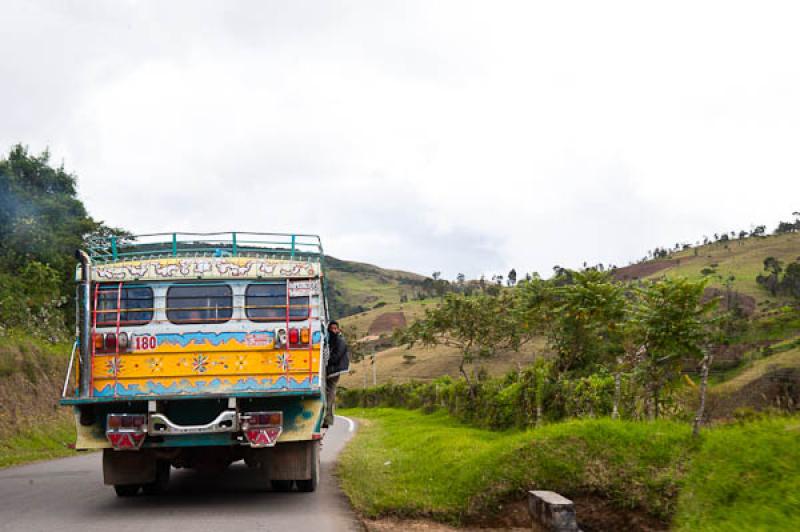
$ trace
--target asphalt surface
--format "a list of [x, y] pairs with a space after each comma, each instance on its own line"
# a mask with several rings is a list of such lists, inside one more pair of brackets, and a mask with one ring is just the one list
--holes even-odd
[[241, 461], [233, 465], [221, 475], [208, 476], [189, 470], [173, 470], [168, 490], [162, 495], [149, 497], [141, 495], [131, 498], [118, 498], [111, 487], [102, 484], [101, 453], [88, 453], [73, 457], [0, 470], [0, 531], [68, 531], [139, 532], [160, 531], [179, 532], [228, 531], [244, 532], [257, 531], [345, 531], [362, 529], [333, 476], [335, 458], [352, 434], [355, 427], [351, 420], [337, 416], [336, 421], [323, 440], [320, 485], [314, 493], [289, 492], [285, 493], [265, 491], [258, 479]]

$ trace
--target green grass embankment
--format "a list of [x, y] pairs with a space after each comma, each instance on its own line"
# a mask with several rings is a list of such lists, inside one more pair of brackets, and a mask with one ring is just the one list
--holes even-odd
[[11, 436], [0, 438], [0, 468], [36, 461], [74, 455], [75, 451], [67, 446], [75, 441], [75, 422], [71, 419], [57, 419], [40, 428], [21, 431]]
[[74, 419], [70, 409], [58, 405], [68, 360], [70, 346], [66, 344], [53, 344], [21, 334], [0, 337], [0, 468], [32, 461], [69, 455], [75, 452], [67, 446], [75, 441]]
[[552, 489], [576, 500], [580, 521], [582, 502], [586, 497], [604, 500], [620, 513], [633, 512], [665, 526], [674, 519], [679, 530], [734, 530], [739, 522], [746, 522], [753, 528], [796, 529], [800, 524], [800, 505], [796, 494], [800, 475], [800, 419], [781, 418], [720, 427], [705, 431], [699, 440], [692, 439], [689, 425], [666, 421], [650, 423], [603, 419], [567, 421], [528, 431], [493, 432], [462, 425], [445, 414], [389, 409], [351, 409], [343, 413], [365, 420], [358, 433], [340, 458], [339, 471], [343, 487], [358, 511], [369, 518], [388, 516], [425, 517], [457, 524], [481, 521], [492, 515], [502, 520], [503, 504], [522, 499], [529, 489]]

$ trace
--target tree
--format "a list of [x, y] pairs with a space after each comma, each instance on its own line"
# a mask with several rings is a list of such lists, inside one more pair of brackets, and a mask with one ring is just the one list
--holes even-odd
[[[46, 266], [57, 276], [57, 290], [51, 295], [53, 299], [71, 300], [74, 296], [75, 250], [82, 247], [87, 236], [96, 232], [102, 232], [123, 235], [122, 231], [106, 227], [91, 218], [76, 193], [76, 177], [66, 172], [63, 166], [51, 167], [49, 151], [44, 151], [38, 156], [30, 154], [27, 148], [19, 144], [12, 147], [6, 159], [0, 159], [0, 272], [12, 278], [19, 275], [33, 262]], [[16, 293], [16, 297], [25, 300], [26, 293]]]
[[756, 280], [757, 283], [763, 286], [774, 296], [778, 293], [780, 285], [780, 275], [782, 271], [782, 263], [772, 255], [764, 259], [763, 264], [764, 271], [768, 273], [765, 275], [761, 274], [757, 275]]
[[438, 281], [439, 280], [441, 276], [441, 272], [440, 271], [436, 271], [432, 273], [432, 276], [431, 276], [434, 281]]
[[465, 282], [465, 274], [461, 273], [458, 273], [456, 277], [457, 283], [461, 286], [463, 286]]
[[517, 280], [517, 274], [516, 270], [513, 268], [509, 271], [507, 279], [508, 286], [513, 286], [516, 284]]
[[575, 371], [582, 373], [589, 373], [598, 366], [615, 360], [622, 350], [621, 339], [617, 325], [622, 320], [625, 302], [622, 285], [612, 281], [610, 274], [592, 270], [587, 270], [580, 272], [571, 272], [572, 282], [554, 287], [544, 300], [548, 303], [543, 318], [547, 326], [546, 333], [549, 345], [557, 353], [556, 366], [560, 372]]
[[796, 261], [789, 264], [785, 269], [784, 276], [780, 283], [780, 292], [784, 294], [800, 300], [800, 261]]
[[427, 309], [424, 317], [407, 328], [396, 331], [395, 336], [396, 343], [406, 345], [409, 349], [418, 343], [424, 346], [446, 345], [457, 348], [460, 352], [459, 371], [465, 379], [472, 390], [471, 381], [465, 367], [476, 359], [493, 356], [499, 349], [518, 348], [521, 340], [520, 331], [515, 322], [512, 304], [514, 300], [509, 296], [493, 297], [483, 295], [468, 297], [449, 293], [442, 303], [434, 309]]
[[798, 230], [798, 224], [791, 222], [780, 221], [778, 225], [774, 231], [774, 234], [782, 234], [794, 232]]
[[680, 278], [665, 278], [635, 288], [635, 303], [629, 307], [627, 319], [627, 330], [637, 357], [636, 368], [639, 378], [649, 392], [652, 418], [658, 418], [662, 388], [673, 382], [680, 373], [682, 357], [703, 359], [707, 348], [706, 330], [709, 312], [716, 304], [716, 300], [702, 302], [706, 280], [695, 282]]

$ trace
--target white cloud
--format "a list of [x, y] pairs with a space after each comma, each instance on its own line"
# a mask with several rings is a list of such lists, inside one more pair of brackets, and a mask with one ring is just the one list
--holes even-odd
[[229, 3], [130, 2], [95, 5], [19, 2], [0, 31], [0, 49], [15, 51], [0, 58], [0, 146], [22, 141], [37, 150], [47, 146], [79, 176], [81, 194], [94, 216], [135, 231], [232, 229], [319, 232], [333, 255], [424, 272], [443, 270], [446, 276], [508, 270], [549, 272], [552, 265], [578, 266], [584, 261], [624, 264], [654, 246], [694, 240], [704, 234], [774, 222], [798, 209], [800, 162], [795, 154], [800, 136], [800, 66], [795, 59], [800, 37], [793, 26], [799, 12], [794, 4], [678, 3], [471, 3], [457, 2]]

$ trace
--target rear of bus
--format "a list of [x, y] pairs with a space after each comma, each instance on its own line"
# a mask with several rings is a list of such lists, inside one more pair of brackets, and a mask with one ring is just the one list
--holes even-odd
[[79, 270], [79, 357], [69, 366], [75, 382], [61, 400], [76, 409], [77, 449], [103, 449], [104, 480], [122, 496], [163, 491], [172, 467], [220, 471], [236, 460], [245, 460], [272, 489], [314, 491], [319, 478], [319, 444], [324, 407], [323, 348], [326, 321], [322, 245], [304, 248], [300, 236], [233, 233], [220, 235], [180, 235], [176, 233], [117, 241], [112, 237], [82, 255]]

